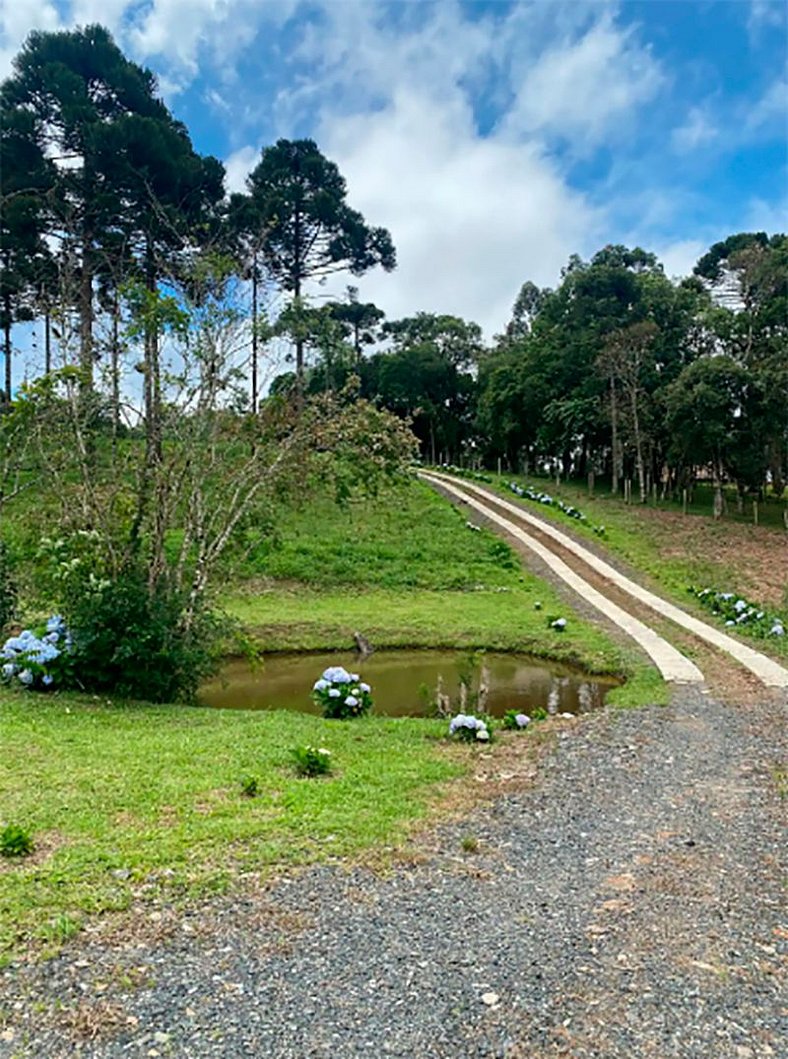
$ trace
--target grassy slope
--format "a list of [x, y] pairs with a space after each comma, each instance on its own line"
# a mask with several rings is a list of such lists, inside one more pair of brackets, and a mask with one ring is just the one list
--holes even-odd
[[[468, 530], [465, 515], [422, 483], [414, 482], [391, 494], [340, 509], [329, 500], [311, 500], [307, 511], [288, 511], [280, 526], [276, 546], [258, 549], [236, 572], [236, 589], [222, 600], [229, 611], [256, 630], [268, 650], [350, 647], [353, 630], [360, 630], [378, 646], [466, 646], [516, 649], [582, 663], [597, 671], [620, 671], [628, 667], [619, 650], [600, 630], [576, 617], [550, 586], [525, 571], [510, 549], [491, 532]], [[561, 635], [547, 628], [549, 615], [569, 617], [568, 630]]]

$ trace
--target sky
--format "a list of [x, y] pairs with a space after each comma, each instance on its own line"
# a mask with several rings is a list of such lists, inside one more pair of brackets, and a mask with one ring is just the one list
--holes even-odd
[[629, 2], [542, 0], [537, 2], [322, 0], [0, 0], [0, 79], [10, 74], [13, 56], [30, 31], [102, 22], [129, 56], [152, 69], [170, 109], [189, 128], [196, 149], [226, 162], [228, 190], [241, 190], [263, 147], [283, 138], [312, 137], [346, 177], [349, 203], [371, 223], [389, 228], [399, 255], [396, 272], [339, 277], [315, 295], [326, 298], [353, 282], [392, 319], [423, 310], [453, 314], [479, 322], [488, 338], [503, 330], [522, 282], [554, 287], [571, 253], [588, 257], [608, 242], [642, 246], [657, 253], [669, 275], [685, 275], [710, 244], [736, 231], [788, 229], [788, 6], [781, 0], [633, 0]]

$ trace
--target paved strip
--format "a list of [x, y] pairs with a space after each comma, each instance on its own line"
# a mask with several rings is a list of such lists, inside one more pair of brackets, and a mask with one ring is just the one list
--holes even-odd
[[474, 485], [439, 473], [421, 474], [425, 479], [432, 478], [444, 485], [448, 482], [462, 486], [462, 489], [494, 501], [499, 506], [514, 514], [520, 519], [534, 526], [570, 550], [588, 565], [622, 590], [661, 615], [689, 631], [714, 647], [729, 654], [769, 687], [788, 688], [788, 670], [763, 654], [741, 643], [639, 585], [548, 522], [536, 517], [519, 506]]
[[[573, 570], [562, 560], [537, 540], [481, 502], [469, 496], [444, 479], [439, 482], [443, 489], [459, 498], [527, 546], [547, 564], [551, 570], [587, 601], [623, 630], [643, 648], [658, 668], [664, 680], [676, 683], [703, 683], [704, 679], [698, 667], [650, 628], [603, 595]], [[429, 475], [424, 474], [424, 478], [429, 481]]]

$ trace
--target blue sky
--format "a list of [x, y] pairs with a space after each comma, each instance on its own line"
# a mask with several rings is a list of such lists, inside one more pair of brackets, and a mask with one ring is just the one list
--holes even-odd
[[398, 250], [399, 268], [391, 275], [371, 273], [359, 282], [361, 293], [395, 317], [421, 309], [456, 313], [481, 322], [488, 335], [502, 329], [519, 286], [526, 279], [551, 286], [572, 251], [587, 256], [607, 242], [638, 243], [660, 254], [670, 274], [685, 273], [710, 242], [744, 229], [785, 230], [788, 193], [786, 58], [788, 54], [787, 6], [779, 0], [650, 0], [646, 2], [412, 2], [261, 0], [0, 0], [0, 76], [8, 73], [12, 56], [29, 30], [103, 21], [129, 55], [153, 68], [172, 111], [190, 128], [196, 147], [227, 162], [229, 186], [240, 189], [262, 146], [280, 137], [312, 135], [347, 177], [350, 200], [372, 223], [389, 226]]

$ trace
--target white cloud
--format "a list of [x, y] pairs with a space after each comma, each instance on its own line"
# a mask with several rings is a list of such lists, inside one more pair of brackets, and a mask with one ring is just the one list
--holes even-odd
[[12, 71], [12, 61], [29, 33], [34, 30], [57, 30], [60, 26], [60, 19], [55, 3], [38, 0], [0, 0], [0, 80], [5, 79]]
[[674, 129], [671, 135], [671, 143], [674, 150], [678, 153], [687, 153], [695, 150], [699, 147], [706, 145], [718, 137], [718, 129], [705, 111], [700, 107], [692, 107], [684, 124]]
[[652, 249], [663, 265], [666, 275], [672, 278], [681, 278], [689, 275], [699, 259], [708, 248], [709, 244], [697, 239], [675, 241], [656, 245]]
[[781, 201], [774, 203], [770, 203], [758, 198], [754, 198], [748, 203], [741, 230], [752, 231], [764, 231], [770, 234], [783, 233], [788, 232], [788, 195], [784, 195]]
[[763, 31], [767, 31], [771, 28], [785, 28], [786, 22], [786, 12], [783, 0], [751, 0], [748, 18], [748, 27], [752, 35], [757, 35]]
[[535, 144], [513, 144], [501, 138], [477, 136], [468, 109], [459, 99], [451, 103], [431, 101], [403, 86], [387, 108], [374, 114], [352, 117], [324, 115], [320, 141], [348, 179], [349, 200], [373, 223], [390, 228], [398, 251], [398, 270], [390, 276], [376, 270], [359, 282], [364, 298], [374, 300], [393, 318], [422, 310], [452, 313], [477, 321], [489, 335], [503, 328], [521, 283], [528, 278], [542, 285], [553, 284], [570, 253], [600, 239], [601, 219], [578, 194], [569, 190]]
[[242, 192], [246, 190], [245, 184], [246, 178], [260, 157], [260, 149], [247, 145], [240, 148], [227, 157], [224, 161], [226, 171], [225, 186], [228, 193]]
[[782, 77], [772, 82], [763, 94], [752, 105], [745, 108], [744, 123], [746, 130], [753, 133], [775, 124], [781, 124], [783, 132], [788, 131], [788, 81]]
[[619, 28], [607, 12], [594, 24], [575, 39], [567, 39], [543, 52], [535, 63], [527, 62], [516, 90], [516, 99], [502, 126], [510, 134], [539, 131], [573, 140], [577, 145], [598, 143], [614, 130], [626, 125], [638, 106], [653, 98], [665, 82], [664, 74], [648, 49], [639, 44], [633, 31]]

